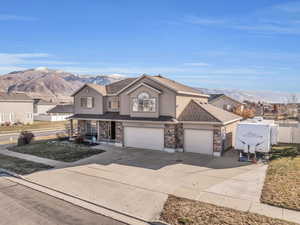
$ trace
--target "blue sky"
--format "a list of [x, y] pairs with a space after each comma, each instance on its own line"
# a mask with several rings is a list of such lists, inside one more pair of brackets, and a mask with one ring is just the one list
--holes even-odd
[[161, 74], [193, 86], [212, 88], [223, 88], [251, 90], [268, 90], [292, 92], [300, 92], [300, 1], [264, 0], [241, 1], [237, 0], [184, 1], [180, 0], [155, 0], [149, 1], [111, 0], [64, 0], [34, 1], [2, 0], [0, 11], [0, 75], [10, 71], [43, 66], [83, 74], [105, 74], [116, 73], [134, 76], [142, 73], [153, 74]]

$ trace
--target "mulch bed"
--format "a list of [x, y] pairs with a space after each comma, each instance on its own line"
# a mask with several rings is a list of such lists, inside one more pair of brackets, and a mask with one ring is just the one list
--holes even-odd
[[292, 157], [286, 157], [272, 160], [269, 164], [261, 197], [261, 201], [264, 203], [289, 209], [297, 210], [300, 211], [300, 157], [290, 158]]
[[172, 225], [295, 225], [295, 223], [292, 223], [281, 220], [268, 217], [260, 215], [253, 213], [244, 212], [232, 209], [217, 206], [210, 204], [192, 200], [177, 197], [173, 196], [169, 196], [168, 200], [166, 202], [160, 219]]

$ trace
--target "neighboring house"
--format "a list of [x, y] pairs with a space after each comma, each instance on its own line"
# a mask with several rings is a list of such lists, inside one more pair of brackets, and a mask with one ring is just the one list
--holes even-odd
[[55, 103], [49, 102], [42, 99], [34, 99], [34, 115], [42, 115], [47, 114], [47, 111], [55, 107], [56, 105]]
[[208, 101], [209, 101], [209, 103], [217, 107], [233, 113], [240, 112], [242, 115], [244, 108], [244, 104], [224, 94], [211, 94]]
[[66, 104], [62, 105], [57, 105], [46, 112], [46, 114], [42, 114], [35, 116], [36, 119], [40, 121], [62, 121], [67, 120], [67, 118], [73, 115], [73, 110], [74, 112], [73, 105], [71, 104]]
[[237, 122], [241, 119], [239, 116], [218, 108], [208, 103], [208, 96], [193, 88], [184, 85], [161, 76], [150, 76], [144, 75], [137, 78], [130, 78], [110, 84], [106, 86], [101, 86], [93, 84], [87, 84], [78, 90], [73, 94], [74, 100], [74, 114], [70, 119], [71, 134], [76, 133], [73, 124], [73, 120], [77, 120], [78, 126], [76, 130], [82, 136], [88, 137], [95, 136], [98, 142], [113, 143], [118, 146], [158, 150], [171, 152], [178, 151], [192, 152], [220, 156], [224, 148], [231, 147]]
[[33, 101], [30, 97], [23, 93], [1, 93], [0, 91], [0, 124], [9, 124], [20, 123], [29, 124], [33, 123]]
[[50, 117], [51, 117], [51, 121], [62, 121], [66, 120], [66, 119], [74, 114], [74, 108], [73, 104], [67, 104], [69, 105], [64, 104], [66, 105], [58, 105], [53, 108], [47, 112]]

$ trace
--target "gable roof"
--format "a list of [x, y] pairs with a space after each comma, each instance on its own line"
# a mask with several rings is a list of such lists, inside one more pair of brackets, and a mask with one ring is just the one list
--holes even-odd
[[17, 92], [19, 93], [12, 92], [14, 93], [9, 93], [9, 94], [4, 92], [0, 92], [0, 101], [27, 101], [31, 102], [34, 100], [27, 95], [28, 94], [22, 93]]
[[243, 104], [242, 103], [224, 94], [210, 94], [210, 96], [208, 100], [210, 102], [212, 102], [222, 97], [226, 97], [227, 99], [231, 99], [230, 100], [235, 102], [239, 104]]
[[74, 112], [74, 108], [72, 104], [68, 104], [70, 105], [58, 105], [51, 109], [46, 112], [48, 113], [72, 113]]
[[209, 97], [209, 95], [207, 95], [196, 89], [177, 82], [161, 76], [162, 75], [155, 76], [143, 75], [137, 78], [127, 78], [110, 84], [105, 86], [94, 84], [90, 84], [88, 83], [84, 85], [72, 94], [72, 96], [76, 95], [79, 92], [85, 87], [87, 86], [94, 89], [95, 90], [99, 93], [104, 96], [107, 95], [117, 95], [131, 86], [135, 83], [144, 78], [148, 78], [154, 81], [155, 82], [160, 84], [174, 91], [179, 94], [195, 95], [198, 96]]
[[154, 92], [158, 92], [156, 93], [161, 94], [161, 91], [154, 87], [153, 87], [150, 85], [143, 82], [141, 83], [135, 87], [131, 89], [126, 93], [129, 94], [136, 90], [137, 89], [142, 86], [146, 87], [154, 91]]
[[91, 88], [97, 92], [104, 96], [106, 95], [106, 87], [101, 85], [89, 83], [87, 83], [85, 84], [72, 94], [71, 96], [75, 96], [78, 93], [84, 88], [87, 87]]
[[233, 122], [237, 121], [242, 119], [242, 118], [234, 114], [214, 106], [208, 103], [204, 103], [198, 100], [194, 99], [190, 101], [190, 102], [181, 114], [178, 119], [181, 121], [202, 122], [216, 122], [224, 125]]
[[130, 83], [129, 82], [127, 86], [125, 86], [116, 93], [117, 94], [121, 93], [123, 91], [128, 88], [135, 83], [144, 78], [148, 78], [174, 91], [179, 94], [197, 95], [198, 96], [209, 97], [209, 96], [196, 89], [177, 82], [164, 77], [160, 75], [154, 76], [153, 76], [145, 75], [145, 74], [137, 78]]
[[57, 105], [55, 103], [46, 101], [42, 99], [34, 99], [34, 104], [39, 105]]
[[106, 85], [106, 88], [107, 94], [115, 94], [125, 87], [130, 84], [135, 80], [139, 78], [127, 78], [116, 82], [114, 82], [108, 85]]
[[199, 90], [196, 89], [183, 84], [177, 82], [173, 80], [167, 78], [160, 75], [157, 76], [150, 76], [151, 79], [157, 81], [157, 82], [170, 88], [171, 89], [175, 90], [177, 93], [186, 94], [193, 94], [200, 95], [208, 97], [210, 97]]

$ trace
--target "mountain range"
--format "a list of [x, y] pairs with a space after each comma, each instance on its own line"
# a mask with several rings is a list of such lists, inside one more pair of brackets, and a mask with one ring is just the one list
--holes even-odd
[[[95, 83], [101, 85], [106, 85], [125, 78], [125, 76], [119, 74], [101, 75], [79, 75], [59, 70], [49, 69], [45, 67], [38, 67], [38, 68], [12, 72], [0, 76], [0, 92], [24, 92], [33, 98], [41, 98], [47, 100], [51, 100], [54, 102], [68, 102], [72, 101], [71, 94], [85, 83]], [[216, 89], [198, 88], [201, 92], [208, 94], [222, 93], [242, 102], [242, 101], [247, 100], [255, 102], [261, 101], [262, 102], [281, 102], [285, 103], [290, 102], [294, 102], [300, 100], [300, 93], [289, 93], [269, 91], [251, 91], [227, 89]]]

